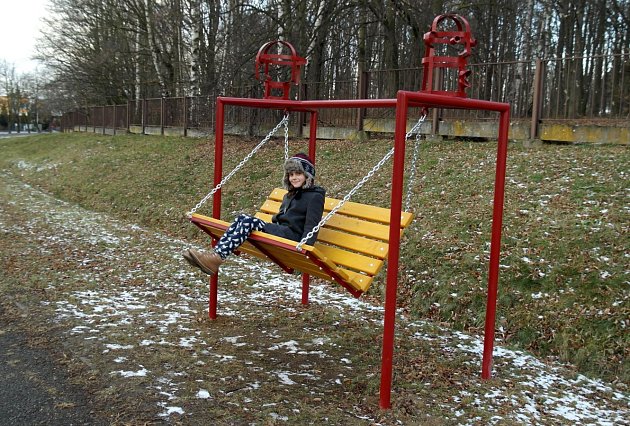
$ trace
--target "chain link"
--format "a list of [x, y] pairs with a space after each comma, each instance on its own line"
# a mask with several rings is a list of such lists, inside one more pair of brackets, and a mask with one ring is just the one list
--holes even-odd
[[349, 193], [322, 219], [298, 244], [295, 248], [299, 251], [305, 243], [317, 233], [337, 211], [341, 209], [346, 202], [381, 168], [383, 164], [389, 160], [394, 153], [394, 148], [390, 148], [392, 149], [367, 173], [355, 187], [351, 189]]
[[406, 198], [405, 207], [405, 211], [409, 211], [411, 203], [412, 190], [415, 179], [416, 170], [416, 166], [418, 158], [421, 136], [419, 130], [421, 125], [425, 120], [427, 114], [425, 111], [416, 124], [407, 135], [406, 138], [407, 140], [411, 135], [411, 134], [415, 133], [415, 141], [412, 159], [412, 163], [411, 170], [408, 182]]
[[[288, 121], [287, 119], [284, 123], [284, 152], [285, 162], [288, 160], [289, 156], [289, 142], [288, 125]], [[286, 116], [288, 117], [288, 112]]]
[[289, 113], [287, 112], [283, 118], [261, 142], [226, 176], [222, 179], [220, 183], [209, 192], [192, 210], [187, 213], [187, 216], [190, 217], [211, 197], [237, 172], [245, 165], [259, 149], [269, 141], [274, 134], [278, 131], [280, 127], [285, 126], [285, 138], [288, 138], [288, 129], [287, 125], [289, 118]]
[[[395, 148], [391, 148], [389, 152], [363, 177], [360, 182], [354, 186], [344, 197], [327, 215], [323, 217], [317, 225], [297, 244], [296, 249], [301, 252], [302, 246], [326, 224], [330, 218], [340, 210], [343, 206], [369, 179], [373, 177], [376, 172], [394, 155]], [[405, 141], [414, 133], [418, 134], [418, 131], [427, 114], [423, 114], [419, 120], [405, 136]]]

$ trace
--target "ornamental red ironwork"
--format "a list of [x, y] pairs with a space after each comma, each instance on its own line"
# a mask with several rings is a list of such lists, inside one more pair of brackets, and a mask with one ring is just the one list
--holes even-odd
[[[282, 40], [275, 40], [267, 43], [260, 48], [256, 57], [255, 64], [255, 75], [258, 80], [263, 80], [265, 92], [264, 99], [289, 99], [291, 84], [298, 85], [300, 80], [301, 67], [307, 63], [306, 59], [299, 56], [292, 44]], [[282, 81], [274, 80], [271, 74], [272, 66], [279, 67], [290, 67], [290, 76], [288, 80]], [[277, 48], [277, 53], [271, 53], [273, 48]], [[287, 50], [291, 53], [280, 53]], [[275, 95], [279, 91], [282, 95]]]
[[[477, 43], [473, 37], [467, 20], [456, 14], [444, 14], [436, 17], [433, 21], [430, 32], [424, 33], [425, 55], [422, 60], [423, 72], [422, 92], [451, 96], [466, 97], [465, 89], [471, 86], [468, 79], [470, 72], [467, 68], [467, 58], [472, 54], [472, 49]], [[436, 56], [436, 47], [441, 44], [455, 46], [461, 49], [456, 56]], [[444, 73], [449, 69], [457, 69], [456, 82], [456, 90], [447, 90], [454, 87], [453, 81], [444, 81]], [[452, 21], [458, 30], [440, 30], [440, 23], [444, 29], [446, 21]], [[447, 73], [449, 77], [453, 73]]]

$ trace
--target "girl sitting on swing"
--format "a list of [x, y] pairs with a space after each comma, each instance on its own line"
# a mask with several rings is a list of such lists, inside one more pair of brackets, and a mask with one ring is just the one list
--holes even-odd
[[[225, 232], [212, 251], [206, 252], [190, 249], [183, 253], [183, 257], [192, 265], [208, 275], [216, 274], [220, 266], [249, 236], [254, 231], [260, 231], [299, 242], [311, 232], [320, 221], [323, 213], [325, 196], [325, 189], [314, 184], [315, 174], [315, 168], [310, 158], [305, 153], [298, 153], [284, 162], [284, 170], [283, 187], [288, 190], [282, 201], [279, 212], [272, 217], [272, 223], [268, 223], [255, 217], [244, 214], [240, 215]], [[318, 237], [316, 233], [307, 240], [306, 244], [312, 245]]]

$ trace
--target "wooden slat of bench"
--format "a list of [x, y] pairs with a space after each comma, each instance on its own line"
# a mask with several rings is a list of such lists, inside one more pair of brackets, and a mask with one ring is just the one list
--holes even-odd
[[320, 244], [316, 247], [329, 259], [334, 260], [335, 264], [373, 276], [379, 271], [383, 261], [379, 259], [367, 256], [323, 244]]
[[[222, 236], [225, 231], [230, 225], [228, 222], [210, 217], [194, 213], [193, 216], [193, 222], [207, 230], [209, 234], [218, 239]], [[297, 242], [292, 240], [261, 232], [254, 231], [251, 235], [255, 236], [259, 235], [264, 237], [269, 240], [273, 240], [281, 246], [285, 246], [293, 251], [297, 251], [296, 248]], [[312, 246], [306, 244], [301, 247], [306, 250], [310, 250]]]
[[[336, 265], [369, 275], [374, 275], [379, 271], [383, 261], [377, 258], [367, 256], [357, 253], [326, 245], [316, 243], [323, 256], [334, 261]], [[254, 234], [254, 235], [263, 234], [268, 238], [282, 242], [293, 247], [298, 243], [282, 238], [263, 233]], [[212, 230], [212, 235], [220, 237], [224, 231], [225, 227], [230, 225], [226, 222], [221, 221], [220, 226], [215, 228], [217, 230]], [[282, 262], [285, 262], [287, 256], [292, 254], [278, 253], [278, 256], [284, 256], [278, 259]], [[244, 244], [239, 250], [247, 251], [248, 246]], [[292, 264], [296, 264], [297, 260], [286, 260]], [[277, 252], [272, 251], [271, 255]], [[253, 247], [257, 246], [254, 242]], [[267, 250], [273, 250], [267, 247]], [[304, 246], [307, 248], [310, 246]]]
[[[375, 276], [362, 274], [340, 268], [332, 261], [323, 254], [320, 249], [322, 246], [314, 247], [306, 255], [315, 263], [320, 263], [332, 270], [334, 270], [348, 276], [343, 283], [338, 283], [361, 292], [364, 292], [368, 290], [374, 277]], [[331, 277], [331, 281], [337, 281], [335, 278]], [[356, 298], [361, 294], [355, 294]]]
[[[278, 256], [283, 259], [283, 264], [295, 270], [329, 281], [335, 281], [331, 275], [314, 263], [303, 254], [297, 253], [289, 254], [284, 250], [279, 250], [275, 247], [270, 245], [264, 245], [264, 248], [269, 251], [273, 255]], [[361, 274], [357, 272], [345, 269], [331, 263], [329, 266], [346, 277], [345, 282], [351, 285], [351, 287], [362, 292], [367, 290], [372, 281], [373, 277]], [[268, 257], [250, 243], [246, 242], [239, 249], [240, 252], [249, 254], [264, 260], [268, 260]]]
[[[336, 246], [383, 260], [387, 257], [389, 246], [387, 243], [379, 240], [371, 239], [324, 227], [319, 231], [316, 244], [323, 243]], [[271, 215], [259, 212], [255, 216], [270, 223]]]
[[[390, 221], [391, 210], [387, 208], [347, 201], [344, 205], [337, 213], [366, 220], [382, 223], [388, 225]], [[280, 188], [275, 188], [270, 194], [267, 201], [277, 202], [280, 203], [287, 191]], [[338, 205], [340, 200], [332, 198], [326, 197], [325, 202], [324, 211], [328, 212]], [[402, 212], [401, 217], [401, 227], [404, 228], [412, 222], [413, 218], [413, 214], [408, 212]], [[260, 210], [275, 214], [279, 209], [279, 203], [277, 208], [271, 206], [271, 204], [264, 203]]]
[[386, 243], [376, 240], [354, 235], [324, 227], [319, 231], [317, 241], [338, 246], [347, 249], [351, 250], [373, 257], [380, 259], [385, 259], [387, 256], [389, 245]]
[[[318, 267], [314, 266], [302, 253], [296, 251], [294, 241], [259, 232], [254, 232], [248, 241], [247, 239], [239, 248], [238, 252], [246, 253], [264, 259], [268, 259], [267, 254], [260, 250], [258, 247], [262, 248], [276, 259], [281, 260], [282, 266], [296, 268], [295, 264], [301, 266], [300, 270], [312, 268], [308, 272], [320, 272]], [[223, 234], [230, 223], [201, 215], [194, 215], [197, 220], [194, 222], [207, 233], [217, 239]], [[260, 236], [266, 240], [272, 240], [277, 243], [281, 243], [285, 246], [272, 246], [263, 242], [258, 241]], [[307, 248], [312, 248], [312, 246], [305, 246]]]
[[[252, 241], [247, 241], [239, 248], [239, 252], [246, 253], [265, 260], [269, 257], [256, 247], [257, 243], [275, 258], [280, 260], [284, 266], [330, 281], [336, 281], [333, 277], [310, 260], [302, 253], [296, 251], [294, 241], [275, 236], [261, 232], [254, 232], [250, 238]], [[344, 277], [344, 285], [350, 285], [353, 289], [363, 292], [367, 290], [371, 284], [373, 276], [364, 274], [340, 267], [339, 264], [330, 261], [325, 254], [308, 245], [302, 247], [308, 252], [316, 251], [318, 259], [327, 263], [327, 266]], [[210, 235], [218, 239], [229, 225], [227, 222], [194, 213], [194, 222]], [[265, 243], [264, 240], [270, 240], [281, 245]]]
[[[361, 253], [382, 259], [386, 258], [388, 251], [389, 245], [380, 239], [368, 238], [361, 236], [329, 228], [327, 223], [319, 232], [317, 240], [324, 243], [335, 245]], [[271, 222], [272, 214], [257, 212], [255, 216], [267, 222]], [[384, 238], [384, 229], [379, 227], [377, 235]], [[356, 222], [352, 223], [345, 223], [346, 227], [356, 226]], [[339, 220], [336, 225], [340, 225]], [[387, 240], [389, 235], [387, 233]], [[351, 230], [356, 231], [356, 229]]]
[[[336, 229], [352, 234], [364, 236], [370, 238], [377, 239], [386, 242], [389, 240], [389, 226], [380, 223], [372, 222], [353, 217], [336, 214], [331, 217], [325, 225], [325, 227]], [[276, 203], [267, 201], [264, 205], [265, 209], [261, 210], [265, 213], [270, 215], [267, 221], [271, 221], [271, 213], [275, 213], [268, 208], [270, 203]], [[261, 217], [259, 218], [266, 220]]]

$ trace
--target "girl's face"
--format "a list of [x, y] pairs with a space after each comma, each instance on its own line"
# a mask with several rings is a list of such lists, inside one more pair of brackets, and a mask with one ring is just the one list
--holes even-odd
[[302, 187], [306, 181], [306, 177], [304, 173], [298, 172], [290, 172], [289, 175], [289, 181], [293, 187], [297, 189]]

